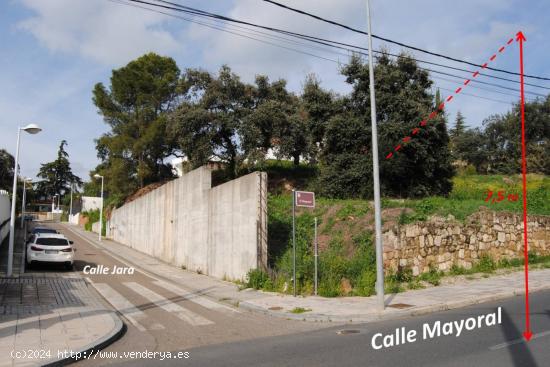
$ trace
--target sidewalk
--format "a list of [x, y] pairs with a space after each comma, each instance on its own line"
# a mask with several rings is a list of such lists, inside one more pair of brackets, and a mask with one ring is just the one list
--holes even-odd
[[[47, 365], [69, 359], [71, 353], [82, 353], [93, 348], [100, 348], [117, 339], [124, 332], [123, 323], [114, 311], [107, 307], [95, 290], [77, 273], [20, 273], [21, 267], [14, 267], [13, 277], [0, 276], [0, 366], [34, 366]], [[18, 250], [21, 254], [22, 242], [18, 241]], [[7, 262], [6, 256], [2, 253], [1, 262]], [[4, 253], [3, 247], [0, 252]]]
[[[462, 280], [452, 284], [394, 294], [390, 294], [385, 296], [386, 309], [382, 312], [377, 311], [376, 297], [350, 297], [326, 298], [314, 296], [304, 297], [294, 297], [271, 292], [248, 290], [239, 291], [235, 284], [180, 269], [125, 246], [109, 240], [97, 241], [96, 235], [74, 226], [65, 227], [105, 250], [118, 259], [136, 267], [136, 272], [140, 267], [144, 273], [157, 278], [165, 278], [178, 283], [192, 292], [211, 297], [215, 301], [226, 302], [244, 309], [284, 318], [309, 321], [354, 322], [366, 322], [417, 315], [439, 311], [516, 296], [524, 293], [524, 280], [522, 271], [476, 280]], [[550, 268], [530, 272], [530, 291], [533, 292], [550, 288]], [[290, 312], [297, 307], [309, 310], [298, 314]]]

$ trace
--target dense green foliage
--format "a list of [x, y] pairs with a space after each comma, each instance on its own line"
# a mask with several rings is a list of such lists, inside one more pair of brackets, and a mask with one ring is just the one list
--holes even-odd
[[0, 189], [4, 190], [9, 191], [12, 186], [13, 180], [13, 173], [15, 161], [14, 157], [8, 152], [4, 149], [0, 149]]
[[77, 186], [82, 185], [82, 180], [72, 173], [69, 160], [69, 156], [65, 149], [67, 142], [62, 140], [59, 147], [56, 160], [41, 165], [38, 175], [42, 180], [37, 183], [37, 191], [47, 198], [50, 198], [57, 194], [62, 197], [69, 193], [73, 184]]
[[[520, 108], [518, 104], [511, 111], [502, 115], [495, 115], [486, 119], [483, 124], [483, 128], [467, 129], [453, 138], [454, 142], [454, 148], [453, 153], [456, 158], [473, 165], [479, 173], [489, 173], [512, 174], [521, 172], [521, 131]], [[545, 99], [541, 99], [531, 102], [527, 102], [525, 106], [526, 124], [525, 124], [527, 152], [526, 156], [527, 162], [527, 171], [533, 173], [550, 174], [550, 122], [550, 96]]]
[[[375, 67], [375, 78], [377, 105], [377, 115], [379, 142], [381, 187], [383, 194], [402, 197], [421, 197], [429, 195], [446, 195], [451, 191], [452, 185], [450, 180], [454, 173], [452, 167], [448, 145], [449, 141], [444, 114], [440, 114], [424, 127], [390, 160], [383, 159], [405, 136], [411, 136], [411, 131], [439, 105], [440, 101], [429, 92], [432, 83], [427, 72], [419, 69], [415, 61], [405, 57], [394, 61], [384, 54]], [[372, 164], [369, 83], [369, 75], [368, 66], [357, 57], [353, 57], [348, 65], [343, 68], [342, 73], [353, 88], [352, 93], [344, 99], [344, 110], [329, 121], [325, 137], [325, 146], [322, 153], [321, 178], [322, 193], [331, 197], [355, 197], [370, 198], [372, 194]]]
[[101, 83], [96, 84], [93, 93], [93, 101], [111, 130], [96, 141], [98, 156], [103, 162], [94, 170], [105, 177], [106, 191], [114, 195], [121, 194], [125, 197], [144, 185], [172, 177], [171, 168], [164, 163], [164, 159], [173, 153], [175, 144], [169, 137], [166, 129], [167, 115], [177, 104], [179, 92], [180, 71], [173, 59], [149, 53], [112, 72], [109, 89]]

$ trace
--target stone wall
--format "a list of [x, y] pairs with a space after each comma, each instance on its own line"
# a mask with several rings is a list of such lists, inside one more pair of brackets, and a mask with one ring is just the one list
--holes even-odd
[[[483, 255], [490, 255], [494, 261], [523, 257], [523, 219], [521, 214], [514, 214], [506, 212], [494, 212], [483, 209], [466, 219], [465, 223], [461, 223], [450, 216], [446, 218], [434, 217], [428, 221], [394, 227], [383, 234], [384, 252], [384, 262], [386, 271], [396, 271], [400, 268], [411, 268], [414, 275], [429, 271], [430, 266], [442, 271], [448, 271], [454, 265], [461, 266], [467, 269], [471, 268]], [[550, 216], [528, 216], [528, 231], [529, 251], [539, 255], [550, 255]]]
[[211, 170], [205, 167], [201, 167], [182, 176], [113, 211], [110, 219], [106, 226], [107, 236], [118, 242], [174, 265], [220, 278], [243, 279], [250, 269], [267, 267], [267, 227], [266, 186], [267, 178], [265, 173], [256, 172], [212, 188], [211, 183]]

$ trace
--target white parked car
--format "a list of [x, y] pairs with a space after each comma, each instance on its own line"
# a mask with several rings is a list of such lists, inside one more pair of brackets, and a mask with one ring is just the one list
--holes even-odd
[[55, 233], [38, 233], [31, 235], [27, 244], [26, 260], [29, 266], [37, 262], [63, 264], [68, 270], [72, 269], [74, 256], [73, 241], [68, 240], [64, 235]]

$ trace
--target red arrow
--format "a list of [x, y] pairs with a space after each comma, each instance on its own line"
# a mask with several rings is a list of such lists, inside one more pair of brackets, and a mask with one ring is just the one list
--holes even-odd
[[523, 33], [519, 31], [516, 36], [516, 41], [519, 42], [520, 54], [520, 80], [521, 102], [520, 106], [521, 112], [521, 133], [522, 155], [522, 168], [523, 190], [523, 211], [524, 233], [524, 254], [525, 274], [526, 304], [525, 302], [526, 320], [525, 318], [526, 325], [523, 335], [528, 342], [532, 336], [530, 325], [529, 304], [528, 275], [528, 248], [527, 225], [527, 203], [526, 180], [526, 156], [525, 133], [525, 111], [524, 80], [523, 44], [526, 39]]

